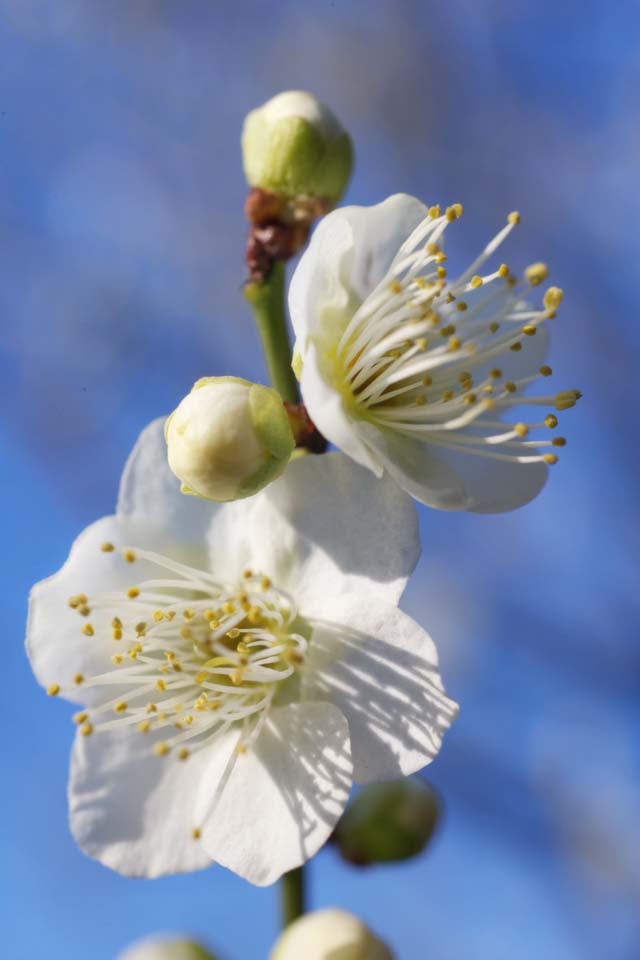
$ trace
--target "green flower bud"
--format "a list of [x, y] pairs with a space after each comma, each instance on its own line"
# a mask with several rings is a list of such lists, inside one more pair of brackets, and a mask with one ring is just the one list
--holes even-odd
[[364, 866], [375, 863], [399, 861], [414, 857], [423, 850], [433, 834], [439, 818], [439, 803], [435, 791], [422, 781], [406, 779], [401, 781], [373, 784], [363, 788], [346, 810], [336, 828], [333, 838], [345, 860], [357, 865]]
[[393, 956], [385, 944], [380, 940], [355, 916], [345, 911], [337, 909], [327, 909], [306, 914], [287, 927], [274, 946], [270, 955], [270, 960], [339, 960], [393, 960]]
[[269, 190], [289, 198], [304, 197], [324, 198], [334, 204], [341, 198], [350, 176], [353, 158], [351, 139], [331, 111], [311, 94], [300, 91], [289, 91], [277, 95], [262, 106], [250, 112], [245, 120], [242, 136], [243, 163], [246, 177], [250, 186]]
[[170, 938], [151, 937], [134, 943], [119, 956], [118, 960], [215, 960], [215, 956], [194, 941], [181, 938]]
[[295, 442], [281, 397], [275, 390], [233, 376], [201, 378], [166, 421], [165, 429], [169, 467], [181, 481], [183, 493], [215, 501], [227, 501], [251, 496], [282, 473], [295, 446]]

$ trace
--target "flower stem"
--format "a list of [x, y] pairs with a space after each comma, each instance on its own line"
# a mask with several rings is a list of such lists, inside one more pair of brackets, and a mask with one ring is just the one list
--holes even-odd
[[283, 929], [299, 917], [305, 912], [305, 880], [304, 867], [301, 866], [283, 875], [281, 883], [282, 925]]
[[253, 310], [255, 320], [261, 339], [271, 383], [280, 393], [284, 401], [295, 404], [299, 401], [297, 382], [291, 366], [291, 348], [287, 326], [284, 295], [285, 267], [284, 262], [276, 261], [264, 282], [249, 282], [244, 289], [245, 296]]

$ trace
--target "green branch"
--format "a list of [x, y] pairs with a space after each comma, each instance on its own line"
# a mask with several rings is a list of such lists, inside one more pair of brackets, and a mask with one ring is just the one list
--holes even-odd
[[251, 306], [261, 339], [269, 376], [272, 384], [280, 393], [284, 401], [295, 403], [299, 402], [298, 385], [291, 366], [291, 348], [286, 319], [284, 290], [285, 278], [285, 264], [277, 260], [265, 282], [249, 282], [244, 289], [245, 297]]

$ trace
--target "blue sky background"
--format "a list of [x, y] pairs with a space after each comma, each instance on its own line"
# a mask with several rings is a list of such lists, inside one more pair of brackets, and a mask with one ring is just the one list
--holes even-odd
[[446, 820], [429, 853], [408, 865], [357, 873], [325, 850], [310, 868], [313, 905], [339, 904], [362, 914], [396, 947], [401, 960], [602, 960], [633, 960], [640, 951], [640, 810], [638, 590], [637, 303], [640, 141], [640, 20], [636, 3], [379, 0], [372, 2], [172, 0], [0, 0], [0, 328], [4, 615], [4, 704], [1, 909], [4, 951], [9, 956], [109, 960], [133, 938], [162, 929], [192, 931], [230, 960], [263, 960], [276, 931], [277, 891], [254, 889], [221, 869], [151, 882], [125, 880], [81, 855], [68, 833], [65, 795], [71, 707], [49, 701], [33, 681], [22, 647], [28, 585], [59, 567], [79, 529], [112, 509], [122, 464], [142, 425], [172, 408], [198, 376], [229, 373], [262, 380], [261, 352], [242, 298], [245, 190], [239, 156], [239, 133], [245, 112], [283, 88], [308, 88], [330, 103], [354, 136], [359, 162], [346, 200], [372, 204], [401, 189], [431, 202], [464, 202], [466, 214], [448, 245], [451, 261], [462, 265], [502, 223], [505, 211], [520, 208], [523, 222], [504, 257], [516, 266], [544, 258], [567, 296], [555, 325], [552, 359], [561, 386], [581, 386], [586, 397], [562, 422], [571, 441], [542, 496], [522, 511], [497, 518], [422, 512], [424, 555], [404, 604], [436, 637], [446, 685], [463, 710], [429, 776], [445, 798]]

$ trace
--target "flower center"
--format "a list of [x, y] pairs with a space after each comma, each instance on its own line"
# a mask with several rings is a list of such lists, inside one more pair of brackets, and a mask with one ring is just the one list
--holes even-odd
[[581, 397], [578, 390], [568, 390], [552, 395], [521, 397], [522, 388], [553, 373], [545, 364], [527, 376], [510, 380], [495, 363], [501, 358], [520, 351], [527, 338], [534, 337], [543, 323], [554, 317], [562, 298], [562, 290], [551, 286], [544, 295], [542, 309], [532, 309], [522, 295], [545, 280], [548, 272], [545, 264], [532, 264], [525, 272], [525, 284], [519, 284], [505, 263], [493, 272], [482, 274], [481, 269], [519, 221], [518, 213], [509, 214], [506, 225], [456, 281], [448, 280], [440, 241], [448, 225], [462, 215], [462, 205], [455, 204], [443, 213], [437, 205], [400, 248], [384, 278], [362, 303], [347, 324], [336, 351], [345, 387], [362, 415], [379, 426], [393, 428], [409, 436], [452, 450], [522, 463], [539, 462], [556, 463], [556, 453], [539, 453], [539, 447], [563, 447], [565, 438], [526, 440], [532, 430], [553, 429], [559, 424], [555, 413], [550, 413], [540, 422], [507, 423], [489, 416], [490, 412], [504, 413], [521, 404], [568, 409]]
[[[115, 645], [112, 670], [89, 678], [76, 673], [74, 683], [78, 686], [96, 688], [105, 693], [96, 706], [77, 713], [74, 718], [84, 736], [119, 727], [130, 727], [144, 734], [163, 730], [163, 739], [154, 738], [153, 752], [163, 757], [173, 751], [183, 761], [232, 725], [241, 725], [237, 752], [245, 752], [259, 733], [277, 691], [303, 661], [306, 648], [295, 603], [289, 595], [275, 587], [267, 577], [246, 569], [234, 584], [217, 582], [209, 573], [148, 550], [127, 547], [121, 552], [125, 562], [144, 561], [158, 569], [158, 577], [138, 582], [122, 594], [114, 592], [71, 596], [67, 602], [86, 621], [80, 629], [90, 643], [100, 639], [90, 618], [103, 622]], [[116, 548], [107, 542], [100, 548], [108, 554]], [[60, 693], [60, 685], [52, 684], [50, 694]]]

